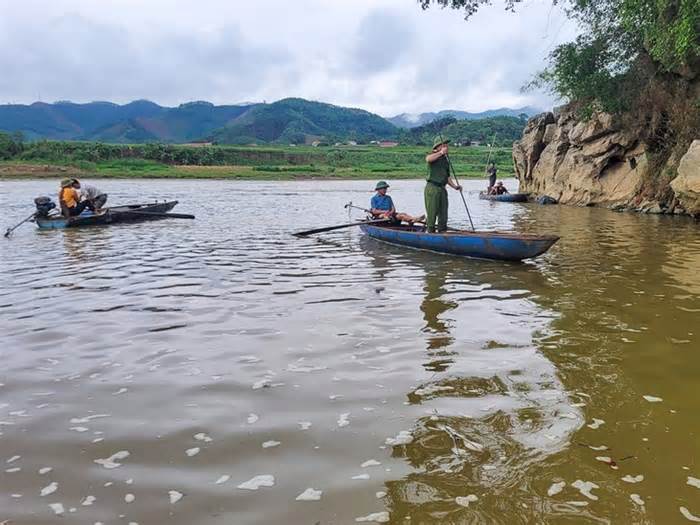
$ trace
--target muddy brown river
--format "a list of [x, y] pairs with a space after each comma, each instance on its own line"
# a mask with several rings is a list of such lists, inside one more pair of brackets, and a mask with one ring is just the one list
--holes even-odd
[[[237, 182], [180, 180], [97, 180], [112, 204], [168, 198], [181, 200], [174, 212], [197, 214], [197, 219], [45, 232], [29, 223], [1, 242], [0, 524], [174, 524], [492, 524], [629, 523], [680, 524], [700, 521], [700, 224], [689, 219], [616, 213], [602, 209], [493, 203], [476, 199], [481, 182], [467, 182], [467, 198], [477, 227], [559, 234], [562, 240], [541, 258], [521, 264], [463, 259], [394, 247], [364, 238], [359, 230], [342, 230], [304, 239], [293, 238], [289, 231], [346, 222], [348, 200], [365, 206], [371, 196], [372, 181]], [[56, 180], [0, 180], [3, 229], [32, 212], [32, 197], [55, 192]], [[393, 181], [391, 192], [400, 210], [417, 213], [422, 207], [421, 181]], [[464, 227], [467, 219], [456, 193], [451, 193], [451, 224]]]

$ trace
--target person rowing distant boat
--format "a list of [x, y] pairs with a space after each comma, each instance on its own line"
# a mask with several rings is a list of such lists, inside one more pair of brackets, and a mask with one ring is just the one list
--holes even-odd
[[386, 193], [390, 186], [384, 181], [379, 181], [375, 187], [376, 194], [372, 198], [370, 204], [370, 212], [374, 218], [385, 218], [392, 219], [392, 224], [397, 225], [404, 221], [411, 225], [415, 222], [421, 222], [425, 220], [425, 216], [415, 217], [405, 213], [400, 213], [396, 211], [392, 198]]

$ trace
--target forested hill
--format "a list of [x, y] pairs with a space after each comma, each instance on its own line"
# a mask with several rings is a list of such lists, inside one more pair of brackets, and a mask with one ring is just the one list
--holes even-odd
[[526, 115], [520, 117], [502, 116], [477, 120], [458, 120], [453, 117], [446, 117], [421, 126], [401, 131], [399, 138], [402, 144], [417, 145], [430, 145], [437, 134], [442, 134], [443, 138], [450, 139], [453, 143], [468, 144], [473, 142], [490, 143], [495, 139], [495, 144], [501, 146], [511, 146], [515, 140], [520, 140], [527, 121]]
[[448, 117], [452, 117], [458, 120], [478, 120], [503, 116], [518, 117], [523, 114], [529, 117], [531, 117], [542, 112], [542, 110], [530, 106], [526, 106], [517, 109], [505, 108], [493, 109], [475, 113], [456, 110], [444, 110], [437, 112], [432, 112], [413, 114], [403, 113], [387, 119], [395, 125], [401, 128], [414, 128], [428, 124], [436, 120], [440, 120]]
[[395, 126], [378, 115], [359, 109], [348, 108], [296, 98], [288, 98], [269, 104], [255, 106], [222, 129], [212, 133], [212, 140], [224, 144], [242, 144], [256, 142], [294, 144], [308, 143], [315, 139], [328, 142], [339, 140], [353, 140], [365, 142], [371, 140], [395, 138], [398, 131]]
[[19, 132], [28, 140], [44, 139], [65, 140], [96, 140], [115, 143], [170, 142], [187, 142], [198, 139], [225, 125], [252, 107], [252, 105], [215, 106], [207, 102], [190, 102], [174, 108], [164, 107], [146, 100], [141, 100], [122, 105], [106, 102], [95, 102], [83, 104], [60, 102], [51, 104], [38, 102], [30, 105], [0, 105], [0, 131]]
[[[24, 140], [34, 141], [40, 139], [113, 143], [183, 143], [201, 141], [225, 144], [307, 144], [317, 141], [329, 144], [352, 141], [364, 143], [374, 140], [397, 140], [409, 144], [426, 144], [432, 141], [435, 125], [429, 124], [407, 130], [399, 128], [380, 116], [366, 111], [296, 98], [288, 98], [272, 103], [255, 103], [238, 105], [216, 106], [207, 102], [191, 102], [172, 108], [141, 100], [122, 105], [105, 102], [78, 104], [69, 102], [39, 103], [28, 105], [0, 105], [0, 132], [20, 133]], [[497, 131], [499, 142], [509, 144], [519, 136], [525, 124], [517, 117], [486, 118], [478, 120], [458, 120], [450, 118], [436, 120], [454, 140], [473, 140], [484, 141]]]

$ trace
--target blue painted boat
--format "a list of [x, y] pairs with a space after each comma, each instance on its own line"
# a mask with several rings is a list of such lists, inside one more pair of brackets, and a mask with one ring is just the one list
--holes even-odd
[[127, 205], [105, 208], [102, 213], [97, 214], [87, 211], [77, 216], [67, 218], [59, 214], [51, 215], [43, 215], [37, 214], [35, 221], [38, 227], [42, 229], [60, 229], [87, 226], [104, 225], [125, 222], [138, 222], [158, 219], [163, 217], [148, 214], [160, 214], [169, 212], [179, 201], [167, 201], [156, 203]]
[[427, 233], [421, 226], [391, 226], [371, 224], [362, 224], [360, 227], [369, 237], [389, 243], [419, 249], [459, 256], [510, 261], [518, 261], [539, 256], [544, 253], [559, 240], [559, 236], [526, 234], [511, 232], [474, 232], [462, 230], [451, 230], [441, 233]]
[[491, 195], [484, 192], [480, 192], [479, 198], [483, 200], [488, 200], [502, 202], [527, 202], [530, 193], [510, 193], [498, 195]]

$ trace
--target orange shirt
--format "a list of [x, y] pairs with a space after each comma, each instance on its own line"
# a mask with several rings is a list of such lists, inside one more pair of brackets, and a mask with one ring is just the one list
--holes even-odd
[[70, 187], [65, 187], [60, 190], [59, 195], [59, 202], [69, 208], [73, 208], [77, 205], [79, 201], [79, 197], [78, 193], [74, 188]]

